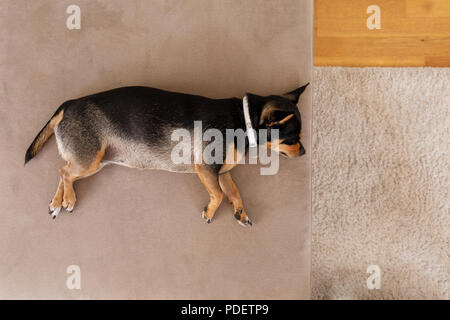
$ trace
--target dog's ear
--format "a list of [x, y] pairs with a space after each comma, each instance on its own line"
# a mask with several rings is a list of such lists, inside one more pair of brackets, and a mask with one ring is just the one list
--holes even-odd
[[307, 83], [307, 84], [292, 91], [284, 94], [281, 96], [296, 104], [297, 104], [300, 96], [305, 90], [308, 87], [309, 83]]
[[263, 125], [266, 126], [278, 124], [282, 125], [283, 124], [292, 118], [295, 114], [291, 111], [282, 110], [280, 107], [278, 107], [276, 102], [271, 101], [266, 97], [255, 95], [256, 94], [247, 93], [248, 100], [248, 104], [250, 112], [251, 119], [256, 128]]
[[263, 108], [260, 116], [259, 123], [261, 125], [265, 123], [267, 124], [271, 123], [275, 121], [275, 117], [276, 113], [280, 111], [280, 109], [270, 104], [266, 104]]
[[263, 125], [264, 123], [267, 127], [271, 127], [277, 125], [283, 125], [293, 117], [294, 117], [294, 113], [285, 111], [278, 108], [269, 104], [264, 107], [260, 117], [259, 125]]
[[292, 113], [288, 114], [287, 116], [280, 120], [275, 122], [270, 123], [268, 126], [281, 125], [285, 124], [288, 121], [293, 117], [294, 117], [294, 114]]

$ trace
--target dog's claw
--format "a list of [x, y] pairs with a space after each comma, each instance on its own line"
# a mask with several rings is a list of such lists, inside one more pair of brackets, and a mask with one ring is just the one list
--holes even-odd
[[238, 223], [242, 226], [246, 227], [250, 227], [252, 226], [252, 222], [247, 216], [246, 220], [242, 221], [238, 220]]
[[61, 209], [62, 208], [54, 208], [50, 213], [53, 220], [56, 219], [56, 218], [58, 215]]
[[57, 208], [51, 215], [52, 219], [55, 220], [58, 215], [60, 211], [60, 208]]

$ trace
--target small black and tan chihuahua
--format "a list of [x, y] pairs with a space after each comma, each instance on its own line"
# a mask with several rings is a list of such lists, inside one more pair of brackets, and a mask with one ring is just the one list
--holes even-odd
[[[173, 130], [181, 128], [193, 131], [194, 121], [202, 121], [203, 128], [215, 128], [223, 132], [227, 129], [246, 129], [242, 98], [212, 99], [200, 96], [166, 91], [148, 87], [123, 87], [64, 102], [41, 130], [26, 152], [25, 163], [32, 159], [54, 133], [60, 155], [68, 163], [59, 169], [60, 179], [56, 193], [49, 205], [49, 212], [54, 220], [63, 206], [69, 213], [73, 211], [76, 198], [73, 186], [74, 181], [87, 177], [96, 173], [108, 164], [118, 164], [134, 168], [167, 170], [175, 172], [196, 173], [208, 192], [211, 199], [201, 215], [209, 223], [213, 217], [225, 194], [234, 207], [234, 216], [241, 225], [248, 226], [253, 224], [246, 214], [240, 194], [230, 175], [230, 170], [236, 166], [236, 161], [230, 161], [228, 152], [221, 163], [175, 164], [171, 159], [173, 144], [170, 137]], [[301, 117], [296, 104], [308, 84], [283, 95], [263, 96], [247, 93], [249, 119], [254, 130], [265, 129], [270, 130], [279, 129], [279, 139], [265, 143], [266, 147], [277, 150], [286, 157], [293, 158], [305, 153], [300, 137], [301, 129]], [[248, 138], [244, 152], [248, 151]], [[234, 153], [233, 160], [238, 156]]]

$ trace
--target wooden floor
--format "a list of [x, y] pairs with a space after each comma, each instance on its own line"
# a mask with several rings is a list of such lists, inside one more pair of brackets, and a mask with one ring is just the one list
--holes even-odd
[[[450, 0], [315, 0], [314, 64], [318, 66], [426, 66], [450, 67]], [[370, 15], [365, 12], [370, 5], [378, 5], [381, 10], [381, 29], [369, 30], [366, 24], [367, 19]]]

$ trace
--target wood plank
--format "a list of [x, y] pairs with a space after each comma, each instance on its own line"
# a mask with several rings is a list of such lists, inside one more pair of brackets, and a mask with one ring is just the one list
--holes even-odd
[[445, 17], [450, 18], [450, 0], [406, 0], [406, 17]]
[[[315, 0], [315, 46], [314, 57], [315, 65], [372, 66], [427, 66], [450, 67], [450, 46], [450, 0], [342, 0], [338, 1], [322, 0]], [[366, 25], [366, 21], [369, 16], [366, 12], [367, 6], [377, 4], [381, 10], [381, 30], [369, 30]]]
[[[332, 66], [355, 67], [365, 67], [369, 66], [376, 67], [420, 67], [426, 65], [424, 56], [400, 56], [380, 56], [376, 57], [372, 56], [368, 57], [358, 57], [356, 60], [355, 57], [349, 56], [345, 57], [328, 57], [324, 58], [320, 57], [314, 57], [314, 65], [319, 66]], [[431, 63], [436, 63], [436, 61], [432, 61]]]
[[425, 58], [425, 66], [439, 66], [446, 67], [450, 66], [450, 56], [448, 55], [446, 56], [440, 56], [442, 57], [436, 56], [430, 56]]
[[442, 56], [450, 55], [450, 37], [446, 38], [436, 37], [420, 37], [413, 36], [409, 37], [382, 37], [377, 38], [361, 37], [338, 38], [334, 37], [328, 38], [320, 38], [324, 40], [316, 45], [316, 51], [318, 56], [351, 56], [355, 57], [386, 56], [404, 56], [413, 55], [434, 56], [434, 52], [439, 52]]
[[405, 0], [315, 0], [315, 18], [326, 18], [337, 19], [341, 18], [350, 19], [358, 19], [365, 23], [367, 17], [366, 12], [367, 7], [375, 4], [381, 7], [384, 15], [388, 17], [404, 16], [406, 12], [406, 4]]
[[341, 19], [322, 19], [320, 18], [315, 20], [316, 30], [315, 37], [341, 37], [345, 34], [345, 37], [386, 37], [386, 33], [393, 37], [410, 35], [425, 36], [436, 36], [443, 35], [443, 30], [450, 30], [450, 19], [445, 17], [429, 18], [430, 17], [422, 18], [415, 17], [411, 18], [406, 18], [400, 17], [400, 18], [388, 20], [382, 20], [382, 30], [375, 30], [368, 32], [365, 22], [363, 23], [360, 21]]

